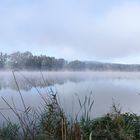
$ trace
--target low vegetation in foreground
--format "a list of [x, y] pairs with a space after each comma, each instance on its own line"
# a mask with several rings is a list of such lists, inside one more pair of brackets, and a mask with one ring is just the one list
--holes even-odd
[[121, 109], [117, 105], [113, 104], [111, 112], [99, 118], [91, 118], [91, 113], [93, 109], [94, 100], [92, 100], [91, 93], [87, 98], [87, 95], [82, 103], [78, 97], [77, 101], [79, 104], [80, 109], [75, 115], [75, 117], [69, 116], [64, 112], [58, 100], [57, 95], [53, 90], [49, 89], [46, 97], [42, 96], [38, 89], [35, 87], [45, 104], [45, 105], [38, 109], [34, 109], [26, 106], [25, 102], [18, 85], [15, 75], [13, 74], [15, 81], [24, 109], [23, 112], [17, 109], [13, 99], [12, 100], [13, 104], [12, 105], [7, 102], [5, 98], [1, 97], [10, 110], [11, 109], [18, 121], [17, 125], [13, 123], [0, 112], [3, 117], [4, 117], [6, 121], [0, 128], [0, 140], [140, 140], [140, 116], [132, 113], [121, 113]]
[[91, 119], [89, 115], [90, 111], [91, 111], [93, 102], [86, 98], [83, 104], [82, 105], [80, 101], [81, 110], [82, 108], [84, 111], [78, 118], [78, 113], [76, 118], [70, 118], [65, 115], [65, 113], [58, 103], [57, 99], [55, 95], [52, 95], [50, 99], [45, 100], [46, 104], [42, 111], [42, 109], [41, 108], [41, 112], [31, 110], [31, 108], [27, 108], [24, 112], [20, 113], [14, 108], [10, 105], [8, 104], [4, 98], [3, 99], [8, 106], [12, 109], [19, 121], [19, 124], [15, 124], [11, 123], [7, 118], [7, 123], [0, 128], [0, 140], [56, 140], [139, 140], [140, 138], [140, 117], [135, 114], [127, 113], [121, 113], [119, 109], [114, 105], [113, 106], [113, 111], [107, 114], [102, 117], [94, 119]]

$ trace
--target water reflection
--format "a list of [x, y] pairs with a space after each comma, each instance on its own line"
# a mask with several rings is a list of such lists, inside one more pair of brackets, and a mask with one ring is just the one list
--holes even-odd
[[[130, 72], [125, 73], [121, 72], [15, 72], [15, 75], [19, 86], [21, 90], [28, 91], [35, 87], [44, 88], [48, 86], [57, 85], [55, 84], [62, 85], [63, 85], [68, 82], [78, 83], [82, 81], [90, 81], [88, 80], [96, 81], [119, 80], [136, 80], [140, 79], [140, 73], [134, 73]], [[17, 86], [15, 83], [15, 81], [12, 72], [1, 72], [0, 75], [0, 90], [10, 88], [8, 89], [17, 90]]]
[[[29, 91], [33, 88], [36, 87], [40, 88], [44, 88], [48, 86], [51, 86], [57, 84], [62, 85], [67, 82], [70, 81], [76, 83], [86, 80], [84, 77], [74, 76], [74, 77], [72, 76], [68, 73], [63, 74], [57, 73], [53, 73], [47, 72], [43, 73], [37, 72], [29, 73], [31, 72], [22, 72], [22, 73], [17, 72], [15, 73], [18, 84], [21, 90]], [[8, 89], [17, 90], [17, 84], [16, 86], [15, 81], [12, 73], [6, 73], [8, 74], [0, 75], [0, 90], [10, 88]]]

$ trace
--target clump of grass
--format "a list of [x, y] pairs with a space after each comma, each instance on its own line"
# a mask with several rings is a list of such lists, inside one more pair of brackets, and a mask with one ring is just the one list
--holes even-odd
[[113, 112], [111, 112], [102, 117], [94, 119], [92, 119], [89, 123], [88, 121], [88, 125], [90, 125], [90, 129], [87, 129], [87, 131], [91, 131], [92, 133], [92, 138], [98, 140], [136, 140], [140, 139], [140, 116], [135, 115], [137, 114], [127, 113], [120, 113], [122, 112], [117, 110], [120, 110], [113, 105]]
[[18, 132], [20, 127], [16, 124], [14, 124], [10, 122], [4, 125], [0, 128], [0, 139], [3, 140], [15, 140], [19, 138], [17, 136], [19, 135], [17, 134]]
[[52, 95], [52, 98], [48, 100], [46, 105], [45, 106], [42, 114], [41, 115], [39, 127], [41, 128], [41, 131], [47, 135], [49, 139], [56, 138], [62, 137], [61, 135], [64, 133], [63, 130], [65, 126], [66, 120], [65, 120], [66, 118], [63, 111], [58, 104], [57, 100], [55, 95]]

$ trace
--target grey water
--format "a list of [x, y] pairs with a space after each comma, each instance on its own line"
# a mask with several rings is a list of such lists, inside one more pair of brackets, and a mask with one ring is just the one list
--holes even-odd
[[[92, 92], [91, 98], [94, 99], [94, 102], [91, 114], [94, 117], [98, 117], [103, 115], [110, 111], [113, 103], [115, 102], [116, 105], [119, 104], [123, 112], [128, 112], [140, 114], [140, 73], [138, 72], [89, 72], [91, 71], [83, 72], [66, 72], [68, 71], [60, 72], [34, 72], [30, 71], [30, 72], [25, 71], [23, 72], [15, 72], [15, 76], [19, 87], [25, 102], [26, 106], [29, 106], [33, 108], [37, 108], [45, 103], [44, 102], [38, 92], [39, 91], [43, 97], [47, 97], [48, 91], [49, 93], [50, 88], [58, 95], [60, 104], [68, 115], [74, 115], [79, 109], [78, 97], [82, 101], [80, 102], [84, 101], [85, 96], [89, 96]], [[9, 104], [13, 105], [13, 101], [16, 106], [19, 110], [23, 110], [23, 105], [21, 101], [15, 80], [13, 76], [12, 72], [0, 72], [0, 96], [4, 98]], [[14, 121], [15, 117], [4, 101], [0, 97], [0, 111], [4, 116], [8, 117]], [[0, 116], [0, 117], [2, 121], [2, 116]]]

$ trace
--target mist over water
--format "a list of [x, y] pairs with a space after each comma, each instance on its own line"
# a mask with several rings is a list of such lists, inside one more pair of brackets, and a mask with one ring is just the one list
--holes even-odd
[[[140, 90], [140, 73], [132, 72], [88, 72], [90, 71], [84, 72], [41, 72], [24, 72], [15, 72], [16, 79], [20, 88], [22, 94], [25, 102], [27, 106], [30, 106], [36, 108], [44, 103], [40, 96], [36, 90], [35, 87], [39, 90], [44, 97], [48, 94], [50, 86], [54, 92], [57, 92], [61, 106], [63, 107], [67, 114], [75, 114], [75, 112], [79, 110], [79, 105], [78, 101], [77, 96], [83, 101], [85, 96], [89, 96], [91, 92], [95, 102], [94, 101], [93, 109], [91, 115], [95, 117], [101, 116], [110, 111], [111, 111], [111, 107], [114, 102], [122, 107], [122, 111], [127, 111], [135, 113], [140, 114], [140, 94], [139, 96]], [[11, 72], [0, 72], [0, 96], [5, 98], [12, 105], [12, 97], [18, 109], [22, 110], [23, 108], [21, 101], [14, 78]], [[14, 117], [10, 110], [4, 110], [2, 109], [7, 108], [6, 104], [0, 98], [0, 108], [2, 113], [13, 120], [15, 120], [15, 115]]]

